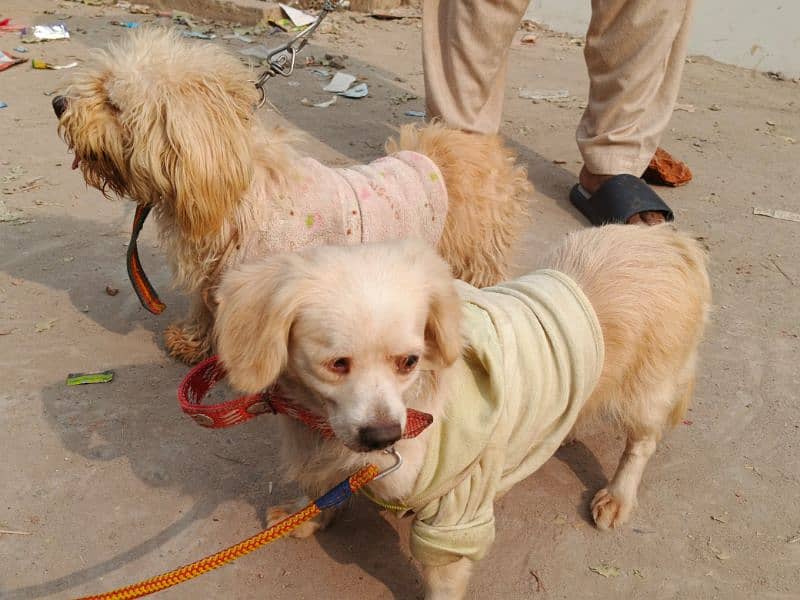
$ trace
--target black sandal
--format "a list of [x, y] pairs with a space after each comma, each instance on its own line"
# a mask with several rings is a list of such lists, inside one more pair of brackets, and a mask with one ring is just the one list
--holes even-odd
[[570, 192], [570, 201], [593, 225], [598, 226], [613, 223], [627, 223], [632, 216], [645, 212], [660, 212], [668, 222], [674, 220], [674, 214], [667, 204], [641, 178], [626, 174], [611, 177], [599, 187], [595, 193], [591, 195], [579, 184], [575, 185]]

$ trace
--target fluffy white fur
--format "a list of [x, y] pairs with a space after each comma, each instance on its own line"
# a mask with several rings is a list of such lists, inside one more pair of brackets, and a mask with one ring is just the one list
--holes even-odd
[[[224, 264], [236, 264], [270, 212], [281, 210], [279, 199], [285, 193], [299, 156], [292, 146], [294, 134], [282, 128], [264, 128], [253, 109], [259, 98], [248, 71], [237, 58], [211, 44], [185, 40], [166, 30], [137, 30], [119, 44], [96, 53], [92, 62], [79, 72], [65, 94], [54, 102], [59, 119], [59, 131], [73, 151], [87, 183], [105, 192], [127, 197], [140, 204], [153, 204], [161, 239], [178, 288], [193, 296], [190, 316], [166, 330], [165, 341], [171, 354], [190, 364], [209, 354], [214, 310], [212, 291], [217, 284]], [[529, 186], [526, 174], [497, 136], [470, 135], [435, 124], [423, 128], [403, 127], [398, 140], [388, 142], [388, 151], [413, 150], [429, 157], [441, 170], [448, 190], [449, 206], [443, 235], [438, 248], [456, 276], [481, 287], [499, 281], [505, 274], [508, 250], [525, 219]]]
[[[449, 401], [455, 362], [461, 360], [460, 302], [446, 264], [422, 243], [402, 242], [347, 248], [320, 247], [297, 255], [282, 255], [244, 266], [226, 274], [218, 292], [219, 306], [216, 334], [221, 358], [227, 366], [232, 385], [246, 392], [257, 392], [276, 382], [284, 394], [329, 419], [338, 438], [326, 441], [297, 422], [283, 418], [283, 464], [309, 497], [314, 497], [369, 461], [386, 467], [392, 460], [380, 452], [364, 452], [363, 429], [397, 424], [402, 428], [407, 406], [433, 414], [435, 429]], [[598, 528], [604, 529], [625, 523], [635, 506], [637, 490], [645, 467], [664, 431], [681, 419], [691, 397], [697, 352], [709, 310], [710, 293], [705, 254], [697, 243], [666, 225], [653, 227], [611, 226], [572, 233], [542, 266], [563, 271], [578, 283], [595, 309], [604, 335], [605, 358], [600, 379], [581, 416], [604, 415], [623, 429], [628, 440], [616, 472], [609, 484], [595, 495], [590, 508]], [[430, 430], [416, 438], [395, 443], [406, 462], [398, 472], [371, 486], [371, 492], [388, 503], [409, 495], [425, 457]], [[462, 598], [469, 580], [471, 560], [464, 558], [444, 567], [425, 567], [427, 598]], [[269, 514], [271, 522], [283, 518], [292, 507], [275, 507]], [[308, 536], [326, 523], [322, 521], [306, 525], [297, 535]], [[422, 358], [413, 369], [404, 368], [413, 355]], [[338, 369], [346, 358], [348, 369]]]

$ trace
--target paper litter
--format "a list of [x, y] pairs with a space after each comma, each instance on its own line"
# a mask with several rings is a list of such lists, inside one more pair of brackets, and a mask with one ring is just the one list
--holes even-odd
[[757, 216], [764, 216], [780, 220], [800, 222], [800, 214], [784, 210], [776, 209], [753, 208], [753, 214]]
[[315, 21], [315, 17], [308, 14], [300, 10], [281, 3], [279, 5], [295, 27], [306, 27]]
[[323, 89], [325, 91], [335, 93], [339, 93], [344, 92], [356, 81], [356, 77], [350, 74], [342, 72], [337, 72], [332, 79]]

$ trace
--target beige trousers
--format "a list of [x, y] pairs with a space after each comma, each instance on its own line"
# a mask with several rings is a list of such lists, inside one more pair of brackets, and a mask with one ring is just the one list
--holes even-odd
[[[586, 38], [585, 57], [590, 83], [588, 103], [577, 129], [576, 139], [587, 169], [594, 174], [642, 174], [655, 151], [671, 116], [678, 93], [687, 47], [689, 24], [694, 0], [592, 0], [592, 16]], [[428, 118], [439, 117], [450, 126], [473, 132], [494, 133], [498, 131], [501, 120], [509, 48], [530, 0], [423, 0], [423, 56]]]

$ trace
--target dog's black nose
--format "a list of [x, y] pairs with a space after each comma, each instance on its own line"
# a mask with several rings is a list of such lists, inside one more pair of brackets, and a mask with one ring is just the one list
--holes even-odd
[[384, 449], [401, 438], [402, 434], [400, 423], [392, 423], [390, 424], [382, 424], [369, 426], [360, 428], [359, 433], [359, 441], [362, 446], [370, 450], [377, 450]]
[[68, 101], [66, 97], [61, 95], [57, 95], [52, 99], [52, 104], [56, 117], [60, 118], [65, 111], [67, 107]]

